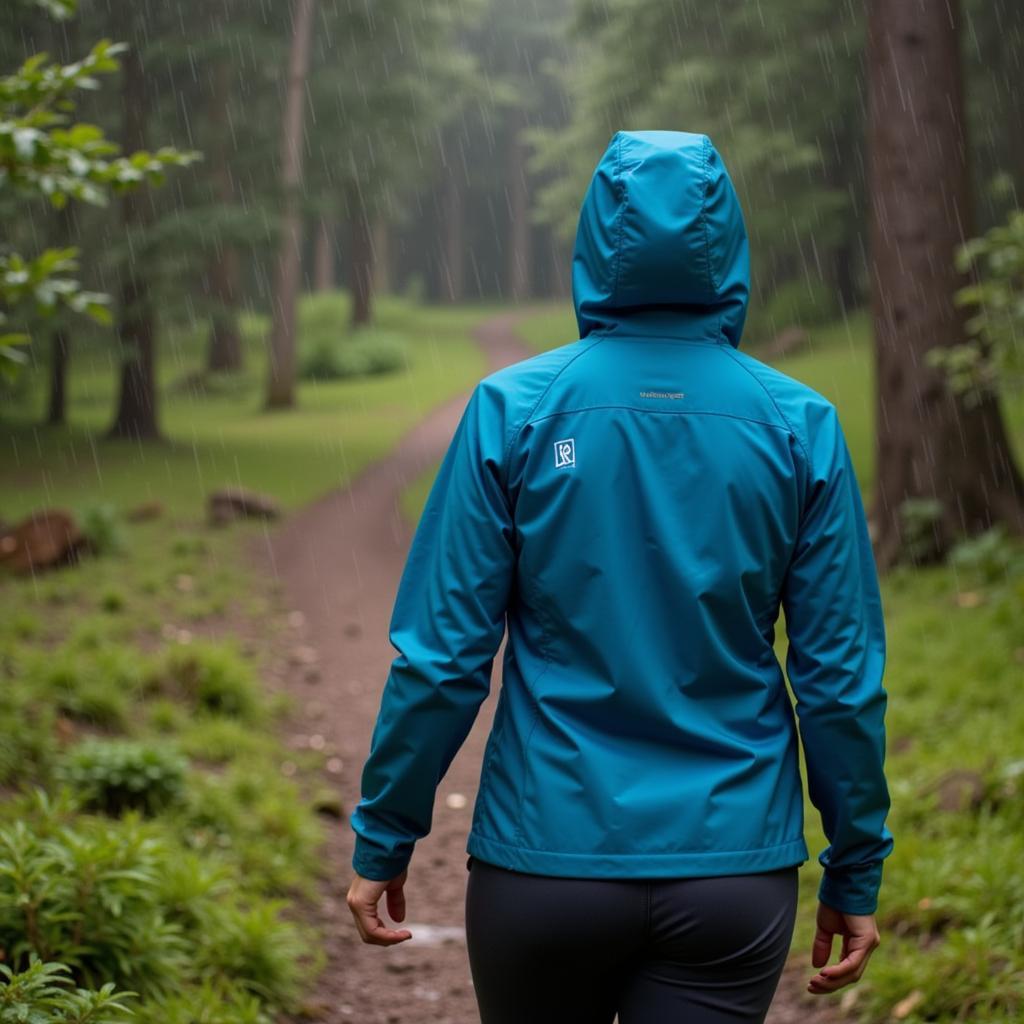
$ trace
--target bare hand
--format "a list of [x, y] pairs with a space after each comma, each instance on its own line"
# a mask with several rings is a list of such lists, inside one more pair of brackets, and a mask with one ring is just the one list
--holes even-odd
[[388, 913], [392, 919], [399, 922], [404, 920], [406, 908], [403, 888], [408, 873], [407, 869], [390, 881], [379, 881], [365, 878], [356, 874], [347, 892], [347, 903], [353, 914], [358, 931], [365, 943], [388, 946], [410, 939], [413, 935], [406, 929], [399, 931], [388, 928], [380, 918], [377, 907], [380, 899], [385, 893]]
[[[860, 979], [866, 968], [868, 958], [881, 941], [874, 915], [845, 914], [819, 901], [816, 921], [817, 929], [812, 950], [812, 965], [822, 969], [808, 982], [808, 991], [814, 994], [824, 994], [833, 992]], [[840, 961], [833, 965], [825, 967], [831, 955], [834, 937], [838, 934], [843, 936]]]

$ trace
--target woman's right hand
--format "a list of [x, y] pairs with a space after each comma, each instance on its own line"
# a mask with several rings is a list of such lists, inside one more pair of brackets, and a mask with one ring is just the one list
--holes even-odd
[[[874, 914], [866, 915], [846, 914], [819, 901], [816, 920], [817, 928], [812, 950], [812, 966], [822, 969], [808, 982], [808, 991], [814, 994], [828, 994], [859, 980], [865, 971], [868, 958], [881, 941]], [[840, 959], [835, 965], [827, 966], [833, 947], [833, 940], [836, 935], [843, 936]]]

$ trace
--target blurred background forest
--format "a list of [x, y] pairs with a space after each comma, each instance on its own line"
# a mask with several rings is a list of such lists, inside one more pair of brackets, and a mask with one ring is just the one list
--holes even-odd
[[[1024, 322], [1024, 6], [1016, 0], [758, 0], [547, 0], [6, 0], [0, 11], [0, 812], [0, 1021], [202, 1021], [206, 1024], [343, 1017], [322, 979], [351, 967], [312, 936], [324, 923], [302, 910], [323, 895], [323, 834], [339, 833], [357, 761], [288, 680], [330, 677], [296, 600], [247, 556], [269, 529], [393, 456], [406, 432], [469, 389], [490, 366], [480, 330], [504, 330], [525, 355], [576, 340], [569, 281], [577, 210], [596, 162], [615, 130], [661, 128], [709, 134], [740, 193], [750, 239], [753, 289], [742, 347], [827, 395], [839, 408], [870, 514], [890, 628], [890, 749], [896, 842], [879, 911], [884, 943], [862, 984], [831, 1001], [826, 1019], [1017, 1022], [1024, 1013], [1024, 492], [1021, 334]], [[437, 462], [395, 486], [407, 529], [415, 525]], [[818, 881], [813, 859], [802, 871], [805, 911]], [[350, 999], [346, 1006], [370, 1024], [390, 1018]], [[808, 845], [825, 843], [808, 802]], [[471, 1021], [456, 999], [443, 1019]], [[793, 947], [810, 950], [806, 922]], [[810, 1006], [783, 994], [793, 1014]]]

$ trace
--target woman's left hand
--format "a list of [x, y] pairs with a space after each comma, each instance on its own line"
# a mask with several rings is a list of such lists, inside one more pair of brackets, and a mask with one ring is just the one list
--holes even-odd
[[392, 919], [401, 922], [404, 918], [406, 909], [403, 888], [408, 873], [408, 869], [389, 881], [379, 881], [365, 878], [356, 874], [347, 892], [347, 903], [354, 916], [357, 929], [365, 943], [380, 945], [393, 945], [411, 938], [412, 934], [407, 930], [398, 931], [387, 927], [378, 914], [378, 904], [382, 895], [386, 894], [387, 912]]

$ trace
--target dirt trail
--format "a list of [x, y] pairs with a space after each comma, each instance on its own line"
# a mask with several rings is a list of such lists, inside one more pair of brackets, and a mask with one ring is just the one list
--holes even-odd
[[[467, 872], [464, 848], [478, 783], [482, 755], [497, 699], [500, 668], [472, 731], [438, 790], [431, 834], [417, 844], [406, 885], [408, 926], [414, 938], [391, 948], [361, 943], [344, 900], [351, 877], [352, 834], [346, 817], [359, 798], [359, 777], [393, 651], [388, 640], [389, 619], [412, 532], [399, 513], [398, 498], [404, 488], [444, 454], [468, 397], [464, 394], [437, 408], [407, 434], [389, 457], [365, 470], [349, 487], [332, 493], [291, 516], [252, 553], [264, 570], [281, 581], [287, 607], [303, 613], [303, 642], [318, 651], [319, 678], [314, 681], [298, 670], [289, 673], [288, 690], [297, 701], [301, 731], [323, 737], [324, 746], [342, 759], [342, 772], [331, 781], [340, 791], [346, 816], [332, 827], [325, 853], [331, 875], [312, 913], [325, 931], [327, 966], [308, 1007], [308, 1016], [334, 1024], [354, 1019], [363, 1024], [479, 1024], [462, 930]], [[768, 1021], [773, 1024], [825, 1024], [838, 1018], [802, 990], [810, 966], [802, 963], [785, 974]], [[533, 354], [512, 330], [519, 314], [503, 314], [484, 323], [475, 334], [493, 370]], [[464, 806], [448, 806], [448, 796], [464, 796]]]

